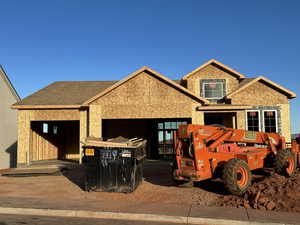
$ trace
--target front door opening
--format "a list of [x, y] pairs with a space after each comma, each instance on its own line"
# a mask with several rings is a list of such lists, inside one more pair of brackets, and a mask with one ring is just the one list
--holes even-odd
[[169, 159], [174, 158], [173, 139], [173, 132], [177, 129], [180, 124], [185, 124], [190, 123], [191, 120], [188, 118], [178, 119], [106, 119], [102, 120], [102, 135], [104, 139], [112, 138], [120, 136], [127, 138], [133, 138], [137, 137], [147, 139], [147, 159]]
[[207, 125], [222, 125], [228, 128], [236, 128], [236, 113], [232, 112], [227, 112], [229, 113], [204, 113], [204, 124]]

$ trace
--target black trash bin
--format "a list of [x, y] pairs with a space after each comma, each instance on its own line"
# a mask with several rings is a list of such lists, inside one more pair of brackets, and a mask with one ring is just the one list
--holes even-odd
[[117, 192], [125, 192], [123, 193], [133, 192], [142, 181], [143, 173], [143, 165], [145, 157], [145, 149], [146, 141], [143, 141], [136, 146], [126, 147], [109, 147], [105, 146], [101, 147], [92, 145], [83, 145], [83, 159], [82, 161], [86, 169], [86, 178], [85, 187], [86, 191], [94, 191]]

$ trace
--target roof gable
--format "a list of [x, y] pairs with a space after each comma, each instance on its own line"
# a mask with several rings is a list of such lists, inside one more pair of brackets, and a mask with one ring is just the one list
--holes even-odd
[[242, 74], [236, 71], [221, 63], [214, 59], [212, 59], [202, 65], [191, 72], [182, 77], [184, 81], [194, 74], [209, 65], [214, 65], [227, 71], [234, 76], [235, 76], [239, 79], [245, 78], [246, 77]]
[[6, 84], [10, 90], [12, 94], [16, 100], [16, 101], [20, 101], [21, 99], [18, 94], [11, 82], [4, 70], [2, 66], [0, 64], [0, 76]]
[[244, 90], [249, 87], [255, 83], [260, 81], [265, 83], [270, 86], [274, 89], [278, 91], [283, 93], [284, 94], [289, 98], [295, 98], [296, 96], [297, 95], [293, 92], [283, 87], [268, 79], [262, 76], [260, 76], [254, 79], [249, 79], [242, 84], [239, 88], [228, 95], [227, 94], [226, 98], [230, 99], [235, 95], [243, 90]]
[[143, 72], [147, 72], [154, 76], [155, 78], [160, 79], [169, 84], [170, 86], [175, 88], [179, 90], [183, 93], [187, 95], [196, 100], [205, 104], [209, 104], [209, 101], [203, 98], [196, 95], [176, 82], [171, 80], [157, 72], [153, 70], [148, 67], [145, 66], [140, 69], [121, 80], [117, 82], [110, 87], [103, 91], [99, 93], [90, 99], [83, 103], [83, 105], [88, 105], [120, 86]]

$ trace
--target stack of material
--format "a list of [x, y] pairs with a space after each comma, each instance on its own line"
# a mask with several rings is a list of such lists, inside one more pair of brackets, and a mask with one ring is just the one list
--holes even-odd
[[86, 146], [104, 147], [131, 148], [136, 148], [144, 144], [145, 144], [146, 141], [144, 139], [140, 138], [136, 138], [128, 139], [120, 136], [115, 138], [109, 139], [105, 141], [101, 138], [91, 137], [91, 136], [86, 138], [84, 143], [82, 143]]

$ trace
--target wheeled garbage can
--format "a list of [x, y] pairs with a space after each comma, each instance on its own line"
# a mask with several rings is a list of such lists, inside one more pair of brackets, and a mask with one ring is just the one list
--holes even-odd
[[129, 140], [127, 144], [122, 143], [104, 142], [99, 141], [98, 143], [94, 142], [87, 142], [83, 147], [83, 157], [82, 161], [86, 169], [86, 176], [85, 187], [86, 191], [122, 192], [126, 193], [134, 191], [142, 181], [143, 173], [143, 165], [146, 154], [146, 141], [139, 139], [137, 141], [132, 143]]

